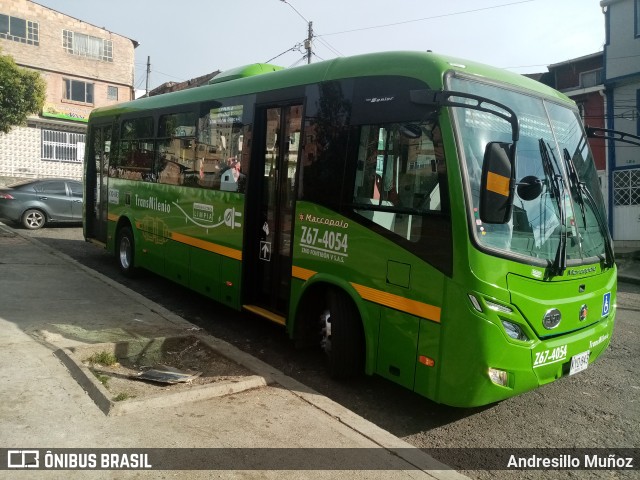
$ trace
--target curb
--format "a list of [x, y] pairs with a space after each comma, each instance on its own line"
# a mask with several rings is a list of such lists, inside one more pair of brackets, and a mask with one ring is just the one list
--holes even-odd
[[[221, 396], [224, 396], [248, 390], [267, 386], [267, 381], [264, 377], [257, 375], [250, 375], [240, 380], [226, 381], [194, 386], [184, 391], [158, 393], [138, 399], [128, 399], [124, 401], [114, 401], [112, 392], [108, 391], [91, 370], [80, 361], [72, 350], [68, 348], [60, 348], [53, 352], [68, 369], [73, 377], [102, 411], [109, 416], [118, 416], [145, 409], [172, 406], [182, 403], [199, 401]], [[101, 344], [92, 344], [91, 347], [109, 351], [115, 348], [116, 343], [105, 343]], [[216, 352], [223, 356], [228, 357], [221, 352]]]

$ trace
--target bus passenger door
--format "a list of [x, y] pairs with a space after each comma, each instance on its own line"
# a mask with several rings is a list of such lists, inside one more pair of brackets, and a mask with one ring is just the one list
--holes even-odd
[[258, 178], [260, 184], [254, 183], [254, 197], [249, 200], [253, 213], [249, 217], [254, 227], [249, 229], [245, 260], [245, 298], [250, 305], [245, 305], [245, 309], [253, 311], [279, 323], [284, 323], [288, 304], [292, 263], [291, 258], [292, 250], [293, 220], [296, 192], [296, 176], [301, 135], [302, 115], [303, 105], [290, 105], [290, 106], [259, 109], [256, 116], [256, 156], [251, 171], [253, 178]]
[[108, 193], [107, 184], [112, 126], [93, 126], [90, 135], [89, 153], [86, 158], [85, 171], [85, 183], [84, 187], [85, 193], [85, 238], [93, 239], [106, 244], [107, 238], [107, 215]]

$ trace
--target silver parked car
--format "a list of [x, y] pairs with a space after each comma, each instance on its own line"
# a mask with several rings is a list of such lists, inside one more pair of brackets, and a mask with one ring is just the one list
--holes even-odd
[[83, 184], [75, 180], [60, 178], [44, 179], [23, 181], [0, 189], [0, 218], [5, 218], [21, 224], [28, 229], [37, 229], [43, 227], [46, 223], [61, 222], [82, 222]]

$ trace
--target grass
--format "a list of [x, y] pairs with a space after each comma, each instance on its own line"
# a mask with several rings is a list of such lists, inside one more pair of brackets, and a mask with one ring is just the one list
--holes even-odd
[[95, 353], [86, 360], [92, 364], [99, 364], [105, 366], [110, 366], [114, 365], [118, 363], [117, 357], [111, 352], [102, 351], [98, 353]]
[[136, 397], [133, 395], [131, 395], [127, 393], [124, 392], [119, 394], [112, 399], [116, 402], [118, 402], [122, 401]]
[[92, 372], [101, 383], [106, 387], [108, 386], [108, 382], [110, 378], [107, 376], [94, 371], [92, 371]]

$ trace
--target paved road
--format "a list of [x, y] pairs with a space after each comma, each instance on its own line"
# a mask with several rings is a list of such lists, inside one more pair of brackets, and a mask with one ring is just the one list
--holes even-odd
[[[151, 274], [146, 274], [135, 280], [124, 279], [118, 272], [114, 260], [97, 246], [83, 242], [81, 228], [65, 227], [25, 232], [90, 267], [95, 269], [159, 303], [215, 335], [258, 357], [419, 448], [498, 447], [544, 448], [601, 447], [640, 447], [640, 302], [640, 285], [619, 284], [617, 325], [610, 349], [586, 371], [524, 395], [488, 407], [472, 409], [457, 409], [435, 404], [378, 377], [368, 378], [346, 384], [333, 381], [326, 375], [319, 356], [312, 352], [301, 352], [294, 349], [281, 328], [257, 318], [229, 310]], [[474, 478], [564, 478], [567, 472], [475, 472], [463, 472]], [[581, 472], [580, 478], [614, 478], [632, 476], [616, 472]], [[444, 451], [438, 459], [455, 467], [461, 456], [458, 452]]]

